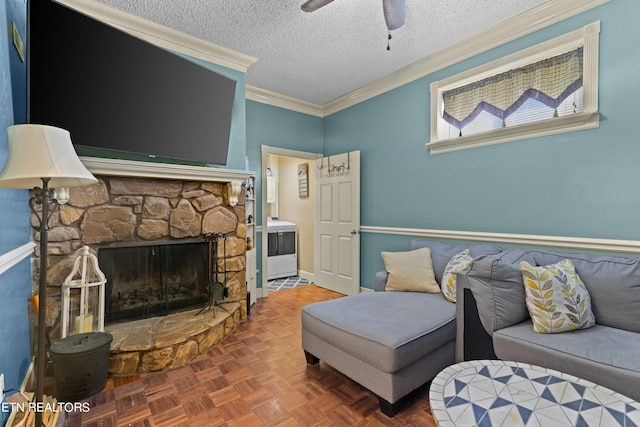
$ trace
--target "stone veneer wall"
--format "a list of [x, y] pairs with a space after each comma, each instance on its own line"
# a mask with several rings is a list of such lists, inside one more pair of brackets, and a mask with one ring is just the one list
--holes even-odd
[[[96, 253], [101, 245], [118, 242], [142, 242], [163, 241], [197, 237], [207, 233], [229, 233], [226, 245], [227, 284], [229, 288], [229, 299], [241, 301], [240, 320], [246, 319], [246, 270], [245, 265], [246, 231], [244, 201], [244, 187], [236, 206], [229, 206], [224, 183], [98, 176], [99, 182], [95, 185], [71, 188], [69, 201], [54, 212], [49, 222], [51, 229], [49, 233], [47, 283], [48, 287], [47, 316], [47, 325], [54, 340], [60, 337], [60, 295], [61, 285], [69, 273], [80, 249], [87, 244]], [[33, 262], [34, 292], [36, 294], [39, 270], [39, 249], [37, 245]], [[225, 261], [221, 248], [219, 248], [219, 269]], [[32, 224], [37, 224], [37, 218], [32, 215]], [[35, 239], [39, 240], [39, 233], [34, 233]]]

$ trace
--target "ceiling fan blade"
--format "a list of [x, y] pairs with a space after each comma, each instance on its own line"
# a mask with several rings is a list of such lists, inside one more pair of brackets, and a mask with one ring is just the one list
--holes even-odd
[[[384, 16], [387, 27], [389, 31], [394, 30], [401, 27], [405, 22], [405, 0], [383, 0], [383, 4]], [[307, 1], [311, 2], [312, 0]]]
[[306, 2], [302, 4], [301, 9], [306, 12], [312, 12], [332, 2], [334, 0], [307, 0]]

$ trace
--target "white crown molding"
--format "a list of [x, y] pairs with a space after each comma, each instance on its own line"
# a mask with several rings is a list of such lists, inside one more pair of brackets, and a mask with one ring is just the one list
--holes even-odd
[[612, 0], [585, 0], [578, 2], [562, 0], [550, 0], [536, 7], [453, 45], [373, 82], [333, 100], [323, 106], [323, 114], [327, 116], [406, 84], [472, 57], [525, 36], [606, 3]]
[[168, 49], [239, 71], [246, 73], [249, 68], [258, 60], [255, 58], [183, 33], [165, 26], [119, 10], [93, 0], [56, 0], [57, 2], [138, 38], [160, 47]]
[[324, 117], [323, 112], [323, 108], [321, 105], [302, 100], [275, 92], [260, 88], [250, 85], [246, 85], [245, 98], [255, 101], [263, 103], [314, 116], [320, 117]]
[[407, 235], [418, 237], [459, 240], [514, 244], [519, 245], [528, 245], [565, 248], [634, 254], [640, 253], [640, 241], [606, 239], [537, 235], [479, 232], [405, 228], [370, 226], [361, 226], [360, 231], [365, 232], [381, 234]]
[[29, 242], [7, 253], [0, 256], [0, 275], [2, 274], [12, 267], [16, 265], [21, 261], [31, 255], [35, 246], [36, 246], [34, 242]]

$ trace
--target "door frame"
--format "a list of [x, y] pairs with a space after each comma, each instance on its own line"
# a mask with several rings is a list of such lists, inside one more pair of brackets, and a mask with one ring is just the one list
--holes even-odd
[[[267, 166], [267, 158], [269, 155], [290, 157], [308, 160], [315, 160], [323, 157], [323, 153], [316, 153], [276, 147], [264, 145], [261, 145], [261, 225], [256, 231], [261, 233], [262, 248], [261, 265], [261, 277], [262, 293], [261, 297], [268, 297], [268, 263], [267, 259], [268, 249], [268, 240], [266, 236], [267, 232], [267, 200], [266, 196], [267, 192], [266, 172]], [[314, 209], [314, 221], [316, 213]]]

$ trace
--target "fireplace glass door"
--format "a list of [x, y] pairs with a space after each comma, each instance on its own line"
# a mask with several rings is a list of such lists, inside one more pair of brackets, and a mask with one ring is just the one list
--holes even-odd
[[105, 291], [105, 324], [127, 320], [127, 321], [168, 314], [174, 312], [204, 305], [208, 300], [207, 268], [208, 246], [204, 241], [191, 243], [175, 243], [132, 246], [101, 247], [98, 252], [99, 264], [107, 279]]

